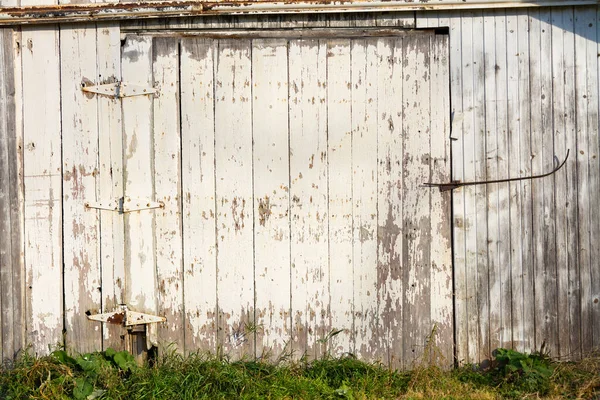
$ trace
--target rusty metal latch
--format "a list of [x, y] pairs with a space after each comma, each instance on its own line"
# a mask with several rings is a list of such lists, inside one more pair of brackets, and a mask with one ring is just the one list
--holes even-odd
[[113, 200], [102, 202], [91, 201], [85, 203], [85, 207], [91, 209], [96, 209], [112, 211], [116, 211], [122, 214], [135, 211], [160, 208], [164, 208], [164, 203], [160, 201], [149, 201], [141, 199], [133, 199], [135, 198], [125, 197], [117, 198]]
[[144, 95], [157, 94], [158, 90], [152, 87], [126, 83], [121, 81], [119, 81], [112, 83], [99, 85], [95, 85], [85, 79], [82, 82], [82, 91], [115, 98], [123, 98]]
[[430, 182], [422, 184], [427, 187], [438, 187], [441, 192], [452, 190], [459, 187], [466, 186], [500, 183], [512, 182], [516, 181], [531, 180], [546, 177], [551, 175], [555, 173], [563, 167], [567, 160], [569, 156], [570, 151], [568, 148], [567, 153], [565, 158], [559, 166], [548, 172], [543, 174], [521, 177], [510, 178], [494, 180], [467, 182], [454, 181], [447, 183], [432, 183]]

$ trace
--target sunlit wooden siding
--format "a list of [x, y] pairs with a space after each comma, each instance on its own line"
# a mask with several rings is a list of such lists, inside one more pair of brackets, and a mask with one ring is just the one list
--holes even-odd
[[600, 273], [598, 236], [600, 232], [598, 146], [598, 10], [595, 6], [446, 13], [418, 13], [417, 27], [449, 26], [451, 56], [452, 136], [458, 140], [453, 145], [453, 178], [463, 180], [493, 179], [537, 174], [550, 169], [571, 150], [567, 165], [553, 177], [513, 184], [499, 184], [455, 190], [453, 211], [457, 349], [458, 359], [467, 362], [479, 362], [490, 358], [492, 351], [499, 347], [512, 347], [521, 351], [539, 350], [543, 344], [552, 356], [577, 358], [600, 345]]
[[[425, 341], [436, 323], [438, 327], [438, 343], [451, 361], [451, 313], [448, 220], [448, 197], [417, 188], [412, 194], [410, 189], [430, 178], [432, 160], [441, 179], [448, 154], [443, 140], [436, 142], [430, 134], [429, 115], [443, 109], [443, 101], [431, 104], [431, 89], [444, 97], [433, 85], [447, 79], [446, 38], [428, 34], [413, 37], [353, 39], [337, 38], [229, 40], [183, 39], [181, 58], [185, 96], [183, 121], [206, 120], [208, 130], [185, 123], [185, 153], [184, 226], [201, 233], [203, 246], [196, 245], [194, 237], [186, 234], [185, 279], [203, 286], [207, 293], [186, 292], [186, 319], [190, 320], [186, 334], [195, 345], [205, 349], [216, 341], [232, 357], [253, 354], [274, 359], [289, 351], [317, 358], [325, 352], [338, 356], [350, 352], [364, 359], [378, 359], [395, 366], [407, 366], [422, 353]], [[340, 329], [340, 333], [328, 340], [329, 332]], [[268, 67], [279, 60], [277, 71]], [[234, 68], [236, 82], [228, 72]], [[246, 194], [239, 192], [247, 187], [252, 190]], [[203, 139], [214, 131], [214, 139]], [[214, 150], [206, 147], [214, 140]]]
[[[448, 128], [447, 93], [434, 87], [448, 80], [447, 39], [432, 32], [387, 38], [327, 38], [331, 29], [312, 39], [226, 40], [214, 41], [129, 36], [122, 43], [114, 26], [79, 25], [40, 30], [29, 28], [5, 43], [20, 47], [14, 53], [27, 76], [45, 90], [39, 95], [23, 78], [14, 110], [23, 110], [24, 159], [25, 253], [28, 292], [27, 322], [23, 327], [35, 352], [44, 353], [61, 343], [76, 351], [124, 346], [117, 329], [86, 320], [86, 313], [108, 312], [123, 301], [136, 310], [167, 316], [168, 322], [157, 332], [160, 345], [172, 343], [182, 351], [222, 349], [233, 357], [253, 355], [276, 357], [286, 351], [313, 356], [350, 353], [396, 366], [407, 366], [422, 353], [427, 337], [437, 323], [437, 339], [449, 363], [452, 353], [449, 223], [449, 196], [418, 186], [433, 177], [448, 179], [448, 147], [442, 139]], [[116, 101], [80, 91], [81, 84], [113, 82], [119, 78], [160, 88], [159, 98], [134, 97]], [[85, 202], [104, 201], [124, 194], [163, 201], [165, 209], [112, 216], [109, 212], [84, 207]], [[403, 16], [375, 16], [375, 25], [402, 26], [411, 22]], [[351, 18], [333, 18], [325, 24], [351, 28], [362, 22]], [[196, 145], [207, 146], [214, 142], [211, 161], [190, 151]], [[264, 118], [279, 107], [280, 122]], [[215, 90], [204, 99], [199, 83]], [[196, 138], [199, 118], [208, 126]], [[329, 331], [342, 329], [335, 338], [327, 339]], [[434, 123], [430, 115], [447, 115]], [[195, 281], [207, 290], [198, 294]], [[430, 137], [434, 126], [440, 138]]]

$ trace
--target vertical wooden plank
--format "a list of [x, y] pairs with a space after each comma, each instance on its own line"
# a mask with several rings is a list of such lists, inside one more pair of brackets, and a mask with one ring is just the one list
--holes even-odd
[[422, 357], [427, 338], [432, 331], [430, 301], [430, 276], [431, 256], [430, 252], [431, 230], [431, 190], [422, 187], [418, 189], [423, 182], [427, 182], [430, 178], [429, 162], [430, 158], [431, 133], [430, 126], [431, 114], [429, 92], [430, 78], [430, 47], [431, 35], [424, 34], [404, 38], [402, 50], [403, 76], [403, 90], [402, 111], [403, 119], [401, 135], [403, 136], [402, 157], [402, 192], [403, 256], [401, 260], [404, 292], [403, 297], [403, 337], [404, 357], [406, 365], [410, 365]]
[[[470, 352], [473, 361], [480, 363], [489, 357], [491, 352], [487, 347], [489, 342], [489, 288], [487, 242], [487, 186], [475, 186], [472, 191], [475, 214], [472, 218], [476, 225], [471, 229], [475, 235], [472, 240], [475, 246], [474, 268], [468, 268], [474, 282], [471, 292], [474, 296], [468, 299], [473, 303], [471, 308], [477, 310], [477, 318], [474, 324], [469, 325], [470, 339]], [[472, 164], [469, 168], [475, 180], [486, 180], [486, 175], [485, 94], [484, 23], [483, 14], [479, 12], [474, 12], [471, 17], [473, 21], [472, 28], [472, 49], [470, 67], [466, 67], [472, 70], [473, 87], [472, 102], [472, 127], [469, 131], [473, 133], [472, 139]]]
[[594, 167], [597, 151], [593, 146], [593, 139], [598, 126], [597, 59], [597, 42], [596, 7], [576, 7], [574, 16], [575, 36], [575, 74], [577, 137], [577, 187], [578, 233], [579, 243], [578, 252], [580, 272], [581, 330], [581, 355], [584, 356], [593, 350], [593, 301], [591, 276], [595, 258], [590, 257], [596, 252], [592, 248], [598, 247], [591, 239], [593, 220], [597, 208], [595, 202], [594, 179], [594, 173], [598, 174], [598, 168]]
[[578, 211], [577, 207], [578, 187], [578, 159], [581, 155], [578, 151], [577, 137], [576, 102], [575, 39], [575, 32], [573, 8], [564, 8], [563, 13], [563, 23], [565, 28], [564, 39], [564, 89], [565, 139], [564, 144], [558, 145], [555, 141], [555, 148], [558, 158], [562, 159], [568, 149], [575, 149], [577, 156], [567, 161], [565, 173], [566, 197], [556, 197], [565, 201], [565, 240], [568, 271], [566, 292], [568, 300], [568, 322], [569, 352], [560, 352], [566, 356], [576, 359], [581, 357], [581, 302], [580, 275], [578, 225]]
[[[157, 314], [156, 291], [156, 263], [154, 210], [141, 210], [124, 214], [125, 238], [125, 268], [126, 272], [125, 293], [125, 302], [133, 311]], [[133, 199], [153, 200], [155, 191], [152, 170], [153, 150], [152, 141], [153, 137], [152, 124], [152, 96], [134, 96], [121, 99], [123, 112], [124, 194]], [[144, 36], [127, 36], [122, 50], [122, 79], [128, 83], [152, 87], [152, 38]]]
[[[521, 348], [526, 352], [531, 352], [535, 350], [534, 338], [535, 334], [534, 317], [534, 275], [532, 265], [533, 258], [532, 223], [532, 194], [530, 181], [521, 181], [520, 185], [521, 207], [519, 212], [520, 228], [516, 233], [521, 239], [520, 245], [521, 251], [521, 261], [520, 274], [522, 282], [522, 293], [523, 313], [521, 331]], [[519, 166], [518, 172], [522, 176], [530, 176], [532, 172], [531, 126], [530, 125], [531, 105], [529, 59], [529, 29], [528, 12], [524, 10], [518, 10], [516, 14], [518, 41], [517, 50], [518, 58], [519, 122], [519, 148], [518, 152]]]
[[[111, 98], [104, 96], [97, 96], [98, 130], [98, 151], [99, 165], [98, 188], [98, 198], [104, 201], [117, 199], [123, 196], [123, 137], [121, 100]], [[102, 291], [102, 313], [114, 312], [119, 305], [125, 302], [124, 293], [125, 276], [124, 253], [124, 231], [123, 216], [114, 212], [100, 211], [100, 256]], [[119, 25], [107, 24], [97, 24], [97, 76], [92, 80], [98, 84], [105, 84], [118, 82], [121, 78], [121, 61], [120, 30]], [[118, 350], [125, 350], [126, 342], [122, 337], [125, 333], [120, 325], [110, 324], [103, 324], [103, 348], [112, 348]]]
[[[254, 355], [254, 335], [255, 327], [254, 306], [253, 201], [252, 154], [251, 69], [251, 43], [246, 40], [224, 40], [219, 42], [219, 48], [216, 68], [215, 139], [215, 151], [217, 206], [216, 211], [218, 252], [217, 256], [219, 304], [219, 329], [223, 352], [235, 359]], [[235, 287], [235, 293], [230, 292]]]
[[[595, 245], [600, 237], [600, 217], [596, 211], [600, 208], [600, 196], [595, 195], [600, 189], [600, 167], [598, 160], [600, 149], [600, 135], [596, 134], [594, 138], [590, 141], [590, 155], [593, 162], [590, 162], [590, 174], [591, 178], [590, 191], [590, 214], [594, 216], [591, 225], [590, 240], [594, 245], [591, 246], [590, 258], [593, 260], [600, 260], [600, 246]], [[597, 59], [597, 54], [600, 54], [600, 44], [598, 44], [598, 37], [600, 37], [600, 8], [597, 9], [595, 26], [596, 28], [596, 50], [590, 50], [590, 57], [592, 61], [592, 67], [596, 69], [590, 71], [590, 75], [595, 79], [593, 87], [589, 90], [596, 95], [591, 97], [592, 101], [590, 106], [593, 110], [588, 116], [592, 122], [591, 126], [597, 127], [598, 114], [594, 110], [598, 110], [600, 91], [600, 64]], [[592, 348], [600, 348], [600, 272], [599, 268], [591, 268], [590, 278], [591, 284], [591, 314], [593, 324], [592, 335], [593, 340]]]
[[352, 235], [353, 226], [352, 199], [353, 184], [352, 163], [352, 106], [351, 89], [352, 85], [351, 56], [351, 42], [347, 39], [329, 39], [327, 46], [327, 125], [328, 139], [329, 235], [330, 297], [331, 329], [341, 332], [332, 339], [328, 350], [334, 356], [339, 356], [346, 352], [353, 352], [354, 331], [353, 318], [353, 271], [354, 267]]
[[204, 349], [216, 350], [217, 346], [217, 291], [215, 206], [215, 173], [214, 68], [214, 56], [216, 41], [197, 38], [184, 38], [181, 43], [181, 111], [183, 207], [184, 277], [185, 341], [186, 353]]
[[[510, 224], [508, 223], [510, 216], [509, 184], [498, 184], [498, 214], [499, 224], [498, 247], [500, 322], [496, 330], [501, 347], [512, 348], [512, 333], [511, 329], [512, 313], [512, 304], [510, 256], [511, 252], [510, 243]], [[509, 173], [509, 159], [508, 136], [509, 127], [508, 122], [509, 117], [508, 108], [508, 85], [507, 36], [507, 19], [505, 10], [495, 11], [496, 61], [497, 68], [496, 79], [496, 110], [497, 130], [496, 143], [498, 155], [497, 160], [497, 177], [507, 177]]]
[[[14, 315], [15, 349], [23, 349], [27, 344], [27, 299], [25, 264], [24, 256], [25, 252], [24, 229], [25, 220], [24, 205], [24, 168], [23, 161], [24, 157], [23, 116], [23, 105], [22, 44], [22, 37], [21, 30], [15, 30], [11, 31], [13, 53], [14, 91], [15, 112], [14, 119], [14, 134], [16, 157], [15, 165], [16, 169], [15, 183], [16, 193], [12, 200], [18, 202], [13, 206], [14, 214], [19, 218], [13, 218], [13, 244], [12, 249], [20, 249], [16, 255], [13, 250], [13, 256], [18, 256], [18, 261], [13, 261], [13, 266], [19, 265], [13, 271], [13, 286], [18, 287], [18, 296], [13, 299]], [[18, 235], [14, 234], [18, 231]]]
[[[551, 355], [558, 356], [559, 352], [558, 333], [557, 282], [556, 270], [557, 266], [556, 249], [555, 192], [555, 182], [554, 178], [537, 183], [541, 201], [539, 213], [536, 219], [538, 226], [534, 231], [540, 232], [536, 245], [535, 254], [536, 276], [536, 329], [539, 333], [536, 337], [536, 347], [540, 347], [544, 342]], [[539, 24], [532, 25], [531, 31], [535, 32], [534, 39], [530, 45], [530, 51], [536, 51], [531, 56], [531, 60], [538, 59], [538, 64], [530, 67], [530, 71], [536, 71], [539, 78], [534, 81], [537, 86], [532, 86], [532, 98], [535, 102], [536, 113], [532, 111], [532, 121], [538, 129], [532, 133], [532, 147], [535, 139], [540, 145], [541, 151], [539, 157], [533, 159], [533, 168], [538, 174], [554, 164], [554, 133], [551, 137], [548, 132], [553, 130], [553, 83], [552, 70], [546, 65], [552, 65], [553, 55], [553, 47], [551, 17], [550, 9], [540, 11], [538, 20]]]
[[[465, 210], [465, 192], [462, 188], [453, 192], [453, 223], [454, 273], [456, 344], [456, 357], [459, 362], [468, 362], [467, 309], [466, 283], [465, 232], [464, 226]], [[450, 57], [451, 61], [450, 70], [450, 88], [452, 109], [451, 113], [452, 117], [451, 123], [452, 138], [456, 140], [452, 142], [452, 180], [464, 180], [463, 161], [464, 154], [463, 147], [463, 103], [461, 95], [463, 83], [462, 68], [462, 27], [460, 13], [449, 19]]]
[[28, 77], [23, 86], [24, 173], [25, 258], [27, 297], [27, 339], [35, 353], [44, 354], [48, 352], [48, 346], [54, 346], [62, 342], [63, 317], [62, 272], [62, 232], [61, 151], [59, 42], [58, 33], [54, 25], [42, 28], [22, 28], [22, 75]]
[[96, 53], [96, 25], [78, 26], [69, 25], [61, 27], [61, 84], [63, 159], [63, 227], [65, 335], [66, 344], [72, 351], [87, 352], [101, 349], [101, 323], [88, 321], [85, 313], [96, 314], [101, 310], [101, 288], [99, 238], [99, 210], [85, 207], [86, 202], [101, 201], [97, 198], [98, 152], [98, 128], [97, 99], [96, 95], [83, 92], [81, 88], [83, 82], [89, 82], [97, 76]]
[[[504, 222], [499, 220], [500, 211], [499, 200], [500, 185], [492, 184], [486, 186], [487, 202], [487, 270], [489, 307], [487, 327], [488, 343], [481, 343], [484, 347], [481, 356], [491, 360], [493, 350], [501, 347], [499, 329], [501, 325], [501, 294], [500, 290], [501, 282], [501, 270], [506, 267], [499, 264], [500, 251], [502, 238], [499, 233], [499, 227]], [[496, 179], [500, 177], [498, 170], [498, 160], [499, 156], [497, 140], [498, 134], [498, 126], [502, 124], [497, 121], [497, 96], [503, 89], [496, 85], [497, 78], [496, 76], [499, 71], [496, 56], [496, 19], [493, 13], [489, 12], [484, 14], [484, 71], [485, 109], [485, 125], [486, 179]]]
[[[13, 344], [13, 306], [12, 301], [13, 297], [11, 277], [12, 273], [12, 240], [5, 240], [12, 237], [10, 201], [10, 191], [3, 188], [10, 188], [10, 178], [9, 173], [11, 153], [8, 143], [8, 138], [11, 133], [8, 123], [11, 113], [14, 119], [14, 107], [11, 111], [7, 89], [12, 82], [13, 86], [11, 58], [12, 50], [7, 55], [6, 51], [7, 47], [6, 43], [8, 30], [2, 29], [0, 33], [0, 63], [6, 66], [0, 74], [0, 115], [2, 119], [0, 126], [0, 187], [4, 189], [0, 193], [0, 239], [1, 237], [0, 247], [0, 361], [10, 357], [14, 353]], [[11, 70], [10, 75], [5, 72]]]
[[[509, 212], [510, 270], [510, 278], [507, 283], [511, 286], [511, 324], [509, 325], [511, 333], [511, 348], [520, 351], [524, 351], [523, 344], [524, 305], [523, 298], [522, 255], [521, 248], [526, 239], [521, 236], [521, 222], [520, 213], [522, 206], [522, 194], [520, 182], [508, 184], [509, 198], [508, 208]], [[518, 24], [516, 12], [512, 10], [507, 12], [506, 21], [507, 49], [506, 47], [507, 61], [507, 134], [504, 139], [508, 147], [508, 176], [513, 177], [521, 176], [520, 169], [520, 146], [519, 139], [521, 135], [520, 129], [519, 78], [519, 52], [518, 47], [519, 39]]]
[[267, 40], [254, 40], [252, 46], [253, 133], [254, 141], [253, 164], [254, 178], [254, 218], [256, 306], [256, 355], [262, 359], [273, 360], [289, 352], [291, 330], [290, 321], [291, 312], [290, 273], [290, 248], [289, 175], [288, 81], [287, 40], [269, 39]]
[[[431, 246], [430, 307], [432, 330], [435, 325], [434, 345], [440, 350], [443, 359], [436, 361], [443, 367], [453, 366], [454, 330], [453, 317], [451, 228], [450, 224], [451, 212], [451, 192], [441, 193], [434, 189], [431, 193], [431, 229], [432, 235]], [[429, 92], [431, 121], [430, 134], [430, 180], [434, 182], [450, 182], [450, 104], [449, 81], [449, 40], [448, 35], [434, 35], [432, 39], [430, 68], [431, 72]]]
[[[532, 173], [539, 173], [544, 166], [543, 161], [542, 111], [541, 46], [542, 23], [540, 10], [529, 10], [529, 49], [530, 93], [530, 113], [529, 117], [531, 129], [531, 159]], [[544, 225], [544, 202], [543, 182], [533, 180], [531, 184], [532, 208], [532, 268], [534, 291], [533, 305], [534, 311], [533, 320], [535, 331], [532, 337], [535, 348], [539, 349], [545, 340], [543, 330], [545, 317], [544, 302], [544, 267], [543, 262], [544, 246], [543, 237], [544, 233], [542, 229]]]
[[321, 342], [330, 329], [328, 312], [329, 306], [328, 229], [328, 179], [327, 172], [328, 158], [327, 135], [327, 69], [327, 43], [316, 40], [294, 40], [289, 43], [289, 79], [290, 173], [291, 223], [292, 339], [293, 350], [298, 357], [305, 355], [311, 358], [319, 357], [327, 350], [325, 343]]
[[377, 43], [379, 38], [353, 41], [351, 58], [352, 84], [352, 112], [351, 116], [352, 128], [352, 152], [353, 184], [352, 188], [353, 212], [354, 308], [354, 352], [359, 359], [370, 361], [382, 360], [385, 356], [379, 336], [379, 320], [377, 312], [377, 171], [377, 142], [378, 112], [377, 108], [378, 78], [378, 64]]
[[[464, 274], [460, 282], [461, 290], [457, 290], [457, 294], [464, 303], [465, 314], [459, 318], [464, 319], [465, 351], [464, 357], [470, 362], [477, 362], [479, 357], [477, 346], [479, 329], [477, 287], [478, 282], [477, 223], [477, 217], [476, 200], [478, 192], [482, 188], [472, 187], [464, 187], [463, 192], [461, 215], [455, 215], [455, 226], [463, 231], [464, 239], [464, 270], [460, 272]], [[462, 141], [462, 154], [456, 161], [462, 164], [462, 180], [468, 181], [476, 179], [476, 162], [475, 141], [476, 134], [478, 106], [476, 98], [477, 94], [476, 87], [477, 78], [475, 74], [476, 60], [474, 45], [478, 40], [474, 34], [474, 12], [462, 12], [461, 17], [461, 37], [462, 41], [461, 58], [461, 68], [462, 82], [460, 94], [462, 98], [462, 129], [460, 133]]]
[[379, 340], [378, 346], [385, 350], [386, 356], [382, 361], [394, 368], [402, 368], [405, 357], [403, 345], [404, 320], [403, 299], [403, 228], [402, 214], [403, 208], [403, 162], [401, 149], [403, 149], [403, 81], [402, 38], [381, 38], [378, 42], [378, 63], [377, 100], [378, 104], [377, 151], [378, 166], [377, 175], [377, 250], [378, 254], [377, 271], [377, 290], [379, 329], [377, 333]]
[[[565, 167], [554, 175], [555, 185], [556, 257], [557, 279], [557, 289], [556, 296], [558, 304], [558, 356], [571, 354], [569, 303], [570, 305], [569, 286], [569, 273], [573, 265], [570, 261], [571, 245], [569, 234], [571, 229], [568, 225], [570, 210], [574, 205], [569, 198], [571, 173], [574, 166], [572, 159]], [[571, 105], [569, 94], [570, 90], [567, 85], [573, 72], [569, 67], [572, 48], [572, 37], [569, 31], [569, 12], [562, 9], [552, 9], [552, 78], [553, 98], [554, 154], [558, 156], [566, 153], [568, 137], [570, 133], [570, 124], [569, 109]]]
[[0, 322], [1, 342], [0, 360], [14, 358], [16, 354], [23, 346], [22, 337], [22, 304], [21, 300], [22, 292], [21, 250], [19, 200], [19, 173], [16, 116], [17, 112], [15, 94], [16, 75], [13, 33], [11, 29], [1, 29], [0, 34], [0, 65], [4, 66], [0, 76], [0, 115], [2, 116], [0, 124], [0, 186], [2, 190], [0, 194], [0, 235], [3, 239], [0, 245], [0, 307], [1, 311]]
[[153, 43], [153, 69], [154, 85], [161, 93], [154, 101], [154, 125], [153, 129], [155, 192], [157, 201], [162, 201], [165, 207], [156, 210], [156, 256], [158, 295], [158, 313], [167, 318], [167, 323], [159, 325], [158, 335], [162, 346], [174, 346], [174, 350], [184, 351], [184, 318], [182, 248], [181, 158], [180, 112], [179, 73], [179, 41], [175, 38], [154, 38]]

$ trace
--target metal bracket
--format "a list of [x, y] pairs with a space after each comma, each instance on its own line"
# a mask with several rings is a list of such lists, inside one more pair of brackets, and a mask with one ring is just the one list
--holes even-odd
[[127, 305], [121, 305], [118, 310], [108, 313], [89, 315], [86, 317], [90, 320], [120, 325], [127, 327], [139, 325], [143, 325], [162, 322], [166, 322], [166, 318], [164, 317], [141, 313], [129, 310]]
[[120, 213], [126, 213], [136, 211], [149, 209], [164, 208], [164, 203], [160, 201], [149, 201], [141, 199], [137, 199], [126, 196], [109, 201], [101, 202], [91, 201], [85, 203], [85, 207], [88, 208], [112, 211], [116, 211]]
[[98, 85], [90, 85], [84, 80], [82, 83], [82, 91], [115, 98], [120, 98], [144, 95], [157, 94], [158, 90], [152, 87], [130, 84], [120, 81], [113, 83]]

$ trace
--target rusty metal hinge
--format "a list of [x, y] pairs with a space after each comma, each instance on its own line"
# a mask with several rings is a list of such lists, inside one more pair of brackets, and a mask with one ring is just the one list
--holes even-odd
[[158, 345], [157, 325], [155, 324], [167, 321], [166, 317], [158, 316], [129, 310], [127, 305], [121, 304], [118, 309], [113, 312], [91, 315], [87, 315], [88, 320], [124, 326], [130, 332], [135, 332], [138, 327], [144, 327], [146, 332], [146, 345], [147, 349]]
[[165, 317], [132, 311], [128, 309], [127, 305], [121, 305], [118, 309], [113, 312], [91, 315], [86, 316], [90, 320], [106, 323], [109, 323], [118, 325], [122, 325], [126, 327], [138, 325], [142, 325], [154, 323], [165, 322], [166, 318]]
[[148, 86], [144, 86], [117, 81], [117, 82], [107, 84], [95, 85], [86, 79], [83, 79], [82, 84], [82, 91], [115, 98], [120, 98], [137, 96], [154, 94], [158, 94], [158, 89]]
[[468, 182], [452, 181], [447, 183], [434, 183], [428, 182], [423, 184], [424, 186], [429, 187], [435, 187], [439, 188], [440, 192], [448, 191], [457, 188], [464, 186], [480, 185], [485, 184], [504, 183], [517, 181], [530, 180], [546, 177], [551, 175], [555, 173], [563, 167], [567, 160], [569, 156], [570, 151], [568, 148], [567, 153], [565, 158], [559, 166], [548, 172], [538, 175], [502, 179], [494, 180], [478, 181]]
[[115, 198], [117, 199], [102, 202], [92, 201], [84, 203], [86, 208], [112, 211], [116, 211], [120, 213], [126, 213], [136, 211], [149, 209], [164, 208], [164, 203], [160, 201], [149, 201], [141, 199], [135, 199], [128, 197]]

